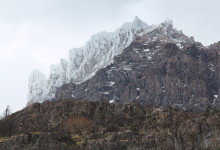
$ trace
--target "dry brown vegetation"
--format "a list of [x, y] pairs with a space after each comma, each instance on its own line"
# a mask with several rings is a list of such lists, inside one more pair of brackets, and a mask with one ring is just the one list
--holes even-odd
[[75, 132], [80, 132], [86, 130], [88, 130], [91, 126], [91, 121], [90, 121], [86, 118], [81, 116], [77, 117], [73, 116], [72, 117], [68, 117], [68, 118], [62, 121], [61, 125], [62, 125], [64, 130]]

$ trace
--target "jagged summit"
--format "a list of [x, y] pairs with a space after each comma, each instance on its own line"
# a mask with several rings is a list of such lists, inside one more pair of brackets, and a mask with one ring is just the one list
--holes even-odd
[[159, 25], [161, 26], [173, 28], [173, 21], [167, 18], [164, 22]]
[[45, 75], [38, 70], [33, 70], [30, 75], [29, 79], [28, 90], [28, 105], [36, 102], [41, 102], [43, 99], [44, 98], [43, 95], [46, 88], [46, 80], [47, 82]]
[[[180, 32], [173, 28], [172, 21], [168, 20], [164, 22], [157, 26], [153, 25], [151, 27], [137, 17], [136, 16], [132, 22], [123, 24], [120, 28], [116, 29], [115, 32], [101, 32], [91, 37], [91, 38], [83, 47], [71, 49], [69, 52], [69, 56], [68, 61], [62, 60], [60, 64], [52, 65], [49, 77], [45, 83], [46, 87], [41, 98], [44, 100], [47, 99], [51, 100], [55, 95], [57, 89], [64, 84], [72, 83], [76, 84], [80, 84], [86, 81], [94, 76], [99, 69], [104, 68], [113, 63], [114, 57], [122, 53], [125, 48], [129, 46], [132, 42], [138, 38], [143, 39], [147, 42], [152, 42], [157, 40], [166, 41], [177, 43], [184, 42], [193, 42], [192, 40]], [[31, 103], [30, 101], [42, 101], [38, 99], [34, 100], [27, 99]], [[28, 95], [32, 95], [33, 92], [29, 91]], [[29, 85], [35, 84], [30, 81]]]
[[59, 87], [66, 83], [66, 73], [68, 65], [68, 62], [66, 60], [62, 59], [61, 58], [60, 64], [56, 65], [51, 65], [50, 68], [50, 72], [49, 77], [46, 83], [46, 87], [43, 94], [43, 99], [50, 99], [55, 96], [55, 93], [57, 89], [57, 87]]
[[133, 21], [134, 22], [125, 23], [119, 28], [115, 31], [117, 32], [118, 31], [119, 32], [121, 30], [132, 30], [133, 32], [140, 31], [138, 30], [149, 28], [149, 25], [148, 25], [144, 22], [141, 20], [136, 16]]

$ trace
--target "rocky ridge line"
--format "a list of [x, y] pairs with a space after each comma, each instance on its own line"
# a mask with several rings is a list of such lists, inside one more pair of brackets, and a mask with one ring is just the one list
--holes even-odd
[[[165, 40], [172, 41], [178, 43], [183, 42], [181, 43], [192, 42], [192, 40], [179, 31], [173, 28], [172, 21], [168, 20], [164, 22], [157, 26], [154, 25], [150, 26], [145, 23], [136, 17], [133, 22], [125, 24], [114, 32], [102, 32], [98, 34], [91, 37], [90, 41], [86, 43], [84, 47], [72, 49], [69, 53], [69, 61], [61, 60], [61, 63], [57, 65], [51, 65], [49, 77], [44, 85], [40, 84], [36, 86], [34, 82], [32, 84], [32, 80], [29, 81], [28, 98], [28, 103], [39, 102], [48, 99], [50, 100], [55, 97], [55, 94], [58, 88], [65, 84], [70, 83], [79, 84], [86, 81], [95, 75], [98, 70], [106, 67], [113, 62], [114, 57], [122, 53], [124, 49], [130, 45], [137, 37], [141, 37], [146, 34], [156, 30], [160, 30], [163, 31], [159, 34], [148, 38], [148, 42], [154, 41], [158, 38]], [[41, 100], [39, 100], [38, 91], [44, 91]], [[32, 90], [34, 86], [36, 90]], [[37, 79], [41, 81], [41, 78]]]

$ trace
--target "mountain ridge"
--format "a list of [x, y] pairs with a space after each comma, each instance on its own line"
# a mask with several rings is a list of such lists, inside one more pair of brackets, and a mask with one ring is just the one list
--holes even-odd
[[[116, 29], [115, 32], [102, 32], [95, 35], [91, 37], [90, 41], [86, 43], [84, 47], [72, 49], [69, 54], [69, 61], [61, 60], [61, 63], [57, 65], [52, 65], [50, 69], [49, 77], [43, 87], [41, 86], [38, 87], [38, 91], [40, 90], [44, 91], [41, 101], [48, 99], [56, 98], [55, 97], [56, 90], [64, 84], [71, 83], [79, 84], [89, 79], [94, 76], [99, 69], [104, 68], [113, 63], [113, 58], [118, 55], [127, 47], [132, 43], [136, 37], [139, 37], [152, 31], [158, 29], [164, 30], [164, 32], [168, 32], [172, 31], [178, 34], [182, 33], [173, 28], [172, 21], [168, 19], [156, 27], [155, 25], [150, 26], [142, 21], [137, 17], [135, 17], [134, 21], [130, 23], [123, 24], [120, 28]], [[38, 102], [39, 100], [37, 97], [37, 92], [30, 90], [33, 83], [29, 82], [29, 86], [28, 95], [33, 95], [28, 97], [28, 103]], [[154, 38], [149, 40], [155, 40]], [[172, 41], [174, 39], [168, 39]], [[186, 40], [186, 38], [182, 40]]]
[[219, 44], [217, 43], [207, 47], [198, 42], [195, 42], [192, 37], [188, 37], [181, 32], [174, 29], [170, 23], [165, 23], [151, 31], [139, 36], [137, 36], [129, 46], [123, 50], [123, 52], [115, 57], [113, 63], [105, 68], [100, 69], [92, 78], [80, 84], [71, 83], [62, 85], [61, 87], [57, 89], [55, 99], [64, 99], [75, 100], [79, 99], [88, 100], [100, 100], [104, 99], [109, 101], [110, 103], [115, 102], [119, 103], [136, 102], [153, 107], [160, 108], [166, 107], [170, 105], [183, 110], [200, 111], [204, 111], [209, 107], [213, 109], [220, 108], [219, 90], [220, 84], [219, 71], [220, 73]]

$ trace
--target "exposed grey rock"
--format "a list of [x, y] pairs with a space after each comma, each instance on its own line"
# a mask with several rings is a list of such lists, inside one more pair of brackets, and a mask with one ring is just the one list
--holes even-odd
[[182, 109], [205, 110], [208, 106], [212, 107], [217, 106], [219, 107], [219, 97], [218, 99], [219, 84], [218, 67], [219, 57], [216, 50], [211, 47], [208, 49], [204, 47], [199, 43], [195, 43], [187, 41], [185, 43], [181, 43], [181, 49], [178, 43], [166, 42], [160, 40], [147, 42], [143, 38], [148, 36], [147, 34], [143, 37], [138, 39], [134, 42], [119, 55], [114, 59], [114, 63], [105, 68], [99, 70], [94, 77], [83, 83], [75, 85], [76, 84], [66, 84], [57, 90], [56, 96], [58, 99], [63, 98], [72, 100], [76, 99], [93, 100], [99, 100], [103, 99], [116, 102], [131, 102], [133, 101], [159, 108], [171, 105]]

